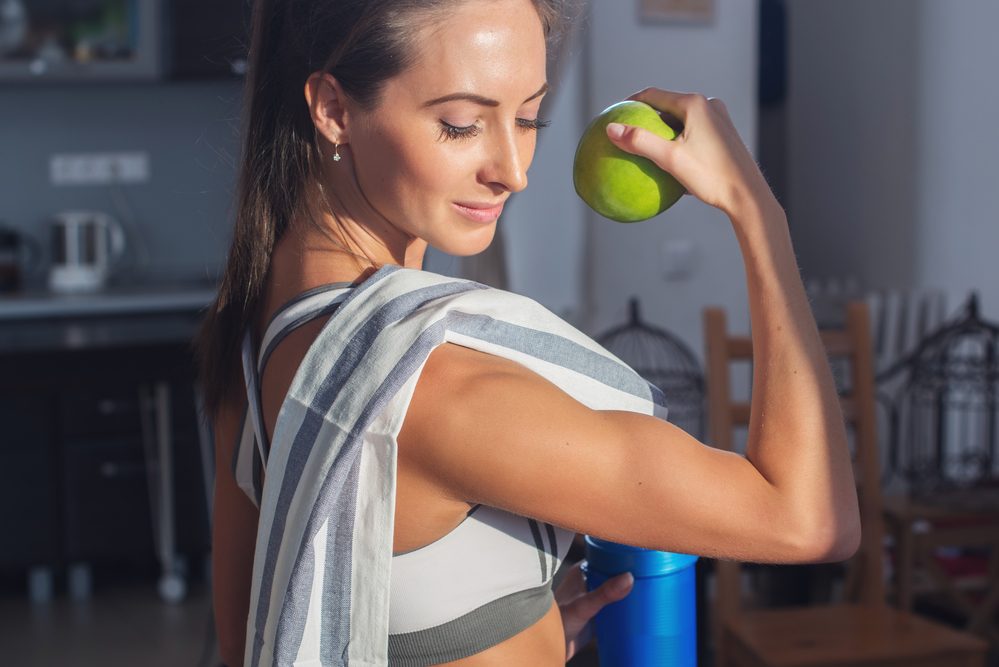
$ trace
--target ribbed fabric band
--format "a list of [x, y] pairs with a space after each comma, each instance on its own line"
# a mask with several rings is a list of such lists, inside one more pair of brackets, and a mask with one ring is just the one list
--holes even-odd
[[473, 655], [505, 640], [528, 628], [542, 618], [552, 605], [553, 594], [549, 583], [541, 586], [511, 594], [488, 603], [463, 616], [442, 625], [411, 633], [389, 635], [388, 655], [390, 667], [423, 667], [453, 661]]

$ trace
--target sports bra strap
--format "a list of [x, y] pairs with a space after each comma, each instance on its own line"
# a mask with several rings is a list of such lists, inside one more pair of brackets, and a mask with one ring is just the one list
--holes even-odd
[[275, 312], [267, 327], [259, 349], [257, 361], [257, 370], [261, 375], [271, 353], [286, 336], [299, 327], [318, 317], [332, 313], [349, 294], [351, 283], [343, 282], [317, 287], [301, 294], [288, 302]]
[[247, 398], [247, 408], [242, 427], [236, 442], [233, 460], [233, 471], [240, 486], [258, 506], [261, 492], [261, 473], [266, 467], [270, 447], [264, 422], [261, 396], [260, 377], [271, 354], [280, 342], [292, 332], [315, 318], [332, 313], [349, 293], [352, 283], [343, 282], [315, 287], [298, 295], [278, 309], [269, 322], [262, 342], [258, 349], [253, 340], [252, 330], [247, 330], [242, 341], [241, 356], [243, 374]]

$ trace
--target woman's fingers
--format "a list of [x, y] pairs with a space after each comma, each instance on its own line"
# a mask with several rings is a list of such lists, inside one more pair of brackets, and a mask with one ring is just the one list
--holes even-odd
[[688, 193], [732, 216], [754, 201], [774, 197], [753, 157], [739, 136], [726, 106], [721, 100], [694, 93], [682, 93], [654, 88], [647, 88], [628, 98], [648, 104], [665, 116], [670, 115], [681, 121], [684, 128], [672, 142], [640, 128], [611, 124], [607, 126], [607, 136], [620, 149], [649, 159], [676, 179]]
[[707, 98], [697, 93], [687, 93], [665, 90], [652, 87], [648, 87], [632, 95], [626, 99], [640, 101], [646, 103], [660, 111], [671, 115], [685, 125], [689, 111], [693, 106], [707, 103]]
[[626, 99], [641, 101], [657, 109], [663, 115], [663, 120], [675, 130], [678, 135], [682, 133], [687, 123], [689, 113], [696, 107], [701, 107], [701, 111], [710, 106], [727, 118], [729, 117], [727, 107], [721, 99], [713, 97], [707, 97], [698, 93], [687, 93], [671, 91], [650, 87], [632, 95]]
[[[661, 169], [676, 176], [674, 170], [676, 145], [643, 128], [617, 123], [609, 123], [606, 129], [608, 137], [618, 147], [627, 152], [650, 159]], [[681, 181], [681, 185], [687, 186]]]
[[633, 585], [634, 579], [632, 573], [624, 573], [606, 581], [594, 590], [579, 597], [570, 604], [573, 614], [577, 620], [584, 622], [588, 621], [600, 611], [606, 605], [620, 600], [627, 596]]
[[634, 580], [630, 573], [621, 574], [606, 581], [593, 591], [587, 592], [579, 561], [569, 571], [554, 594], [561, 613], [566, 645], [566, 660], [570, 659], [576, 652], [590, 640], [591, 632], [589, 621], [606, 605], [624, 598], [631, 590]]
[[721, 99], [712, 97], [713, 98], [707, 98], [707, 102], [712, 106], [727, 119], [731, 120], [729, 114], [727, 107]]
[[625, 151], [651, 159], [661, 168], [668, 171], [666, 164], [669, 159], [669, 154], [672, 148], [671, 144], [646, 129], [632, 125], [627, 125], [619, 123], [609, 123], [606, 129], [607, 134], [614, 144]]

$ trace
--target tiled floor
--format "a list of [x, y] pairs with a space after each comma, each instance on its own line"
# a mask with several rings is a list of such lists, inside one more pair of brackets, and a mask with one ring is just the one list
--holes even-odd
[[0, 644], [3, 648], [3, 664], [15, 666], [144, 667], [213, 667], [219, 664], [211, 631], [209, 594], [204, 585], [194, 585], [185, 601], [177, 605], [162, 603], [153, 584], [134, 583], [100, 588], [87, 602], [73, 602], [59, 596], [48, 604], [31, 604], [22, 596], [0, 597]]

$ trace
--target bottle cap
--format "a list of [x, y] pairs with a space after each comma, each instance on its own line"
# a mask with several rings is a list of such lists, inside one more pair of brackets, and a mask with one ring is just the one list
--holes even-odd
[[586, 559], [589, 567], [609, 577], [628, 571], [636, 577], [646, 577], [667, 575], [694, 565], [698, 557], [694, 555], [652, 550], [620, 544], [585, 535], [584, 540], [586, 547]]

